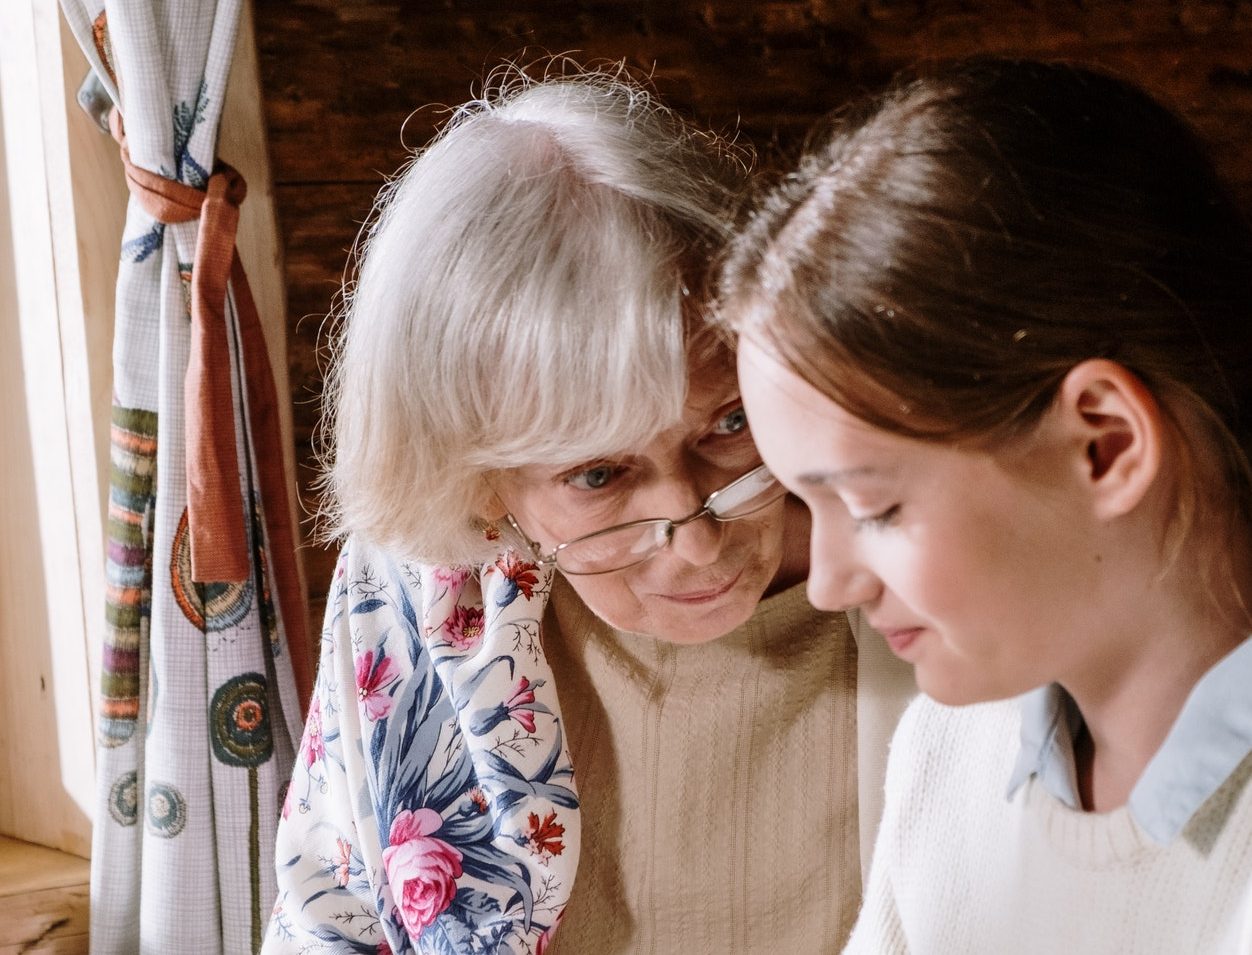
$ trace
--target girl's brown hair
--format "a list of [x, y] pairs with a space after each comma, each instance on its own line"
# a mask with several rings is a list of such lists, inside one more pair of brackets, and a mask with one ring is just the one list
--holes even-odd
[[[968, 441], [993, 446], [1031, 432], [1070, 368], [1091, 357], [1111, 358], [1137, 374], [1161, 401], [1188, 463], [1178, 488], [1181, 525], [1190, 525], [1203, 461], [1219, 466], [1247, 522], [1252, 494], [1247, 463], [1252, 438], [1252, 234], [1190, 129], [1136, 86], [1091, 70], [1060, 64], [982, 59], [935, 69], [838, 118], [825, 145], [810, 154], [760, 205], [727, 257], [722, 274], [722, 311], [730, 325], [773, 348], [799, 375], [850, 412], [882, 429], [927, 440]], [[1197, 421], [1218, 453], [1194, 442]]]

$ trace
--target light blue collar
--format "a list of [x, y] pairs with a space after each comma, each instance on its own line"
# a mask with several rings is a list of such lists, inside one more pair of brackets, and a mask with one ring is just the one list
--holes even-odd
[[[1177, 836], [1199, 809], [1252, 751], [1252, 639], [1247, 639], [1211, 668], [1193, 688], [1161, 747], [1149, 762], [1129, 798], [1128, 807], [1137, 824], [1158, 844], [1167, 844]], [[1075, 702], [1055, 683], [1021, 696], [1021, 748], [1009, 782], [1009, 798], [1033, 775], [1047, 792], [1072, 809], [1080, 808], [1072, 743], [1083, 723]]]

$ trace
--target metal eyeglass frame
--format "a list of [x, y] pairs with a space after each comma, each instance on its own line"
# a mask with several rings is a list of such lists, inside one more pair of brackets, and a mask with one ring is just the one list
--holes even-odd
[[[647, 561], [670, 545], [678, 528], [698, 520], [707, 515], [722, 523], [727, 523], [747, 517], [764, 509], [786, 494], [786, 490], [769, 471], [766, 465], [762, 464], [750, 470], [708, 496], [699, 509], [687, 517], [676, 520], [662, 518], [642, 519], [615, 525], [585, 534], [558, 545], [548, 554], [542, 554], [539, 544], [523, 531], [511, 513], [505, 514], [508, 523], [527, 545], [538, 563], [543, 566], [557, 566], [566, 575], [591, 576], [620, 571]], [[634, 528], [641, 528], [648, 525], [665, 526], [665, 534], [663, 542], [637, 559], [615, 567], [591, 571], [571, 571], [560, 566], [559, 558], [563, 550], [588, 540]], [[770, 477], [777, 493], [750, 510], [730, 517], [719, 516], [716, 507], [717, 501], [738, 485], [760, 479], [764, 474]]]

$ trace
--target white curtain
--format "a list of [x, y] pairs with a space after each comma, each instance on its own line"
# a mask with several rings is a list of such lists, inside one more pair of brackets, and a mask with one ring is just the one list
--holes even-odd
[[113, 129], [123, 151], [131, 191], [117, 288], [114, 357], [113, 453], [109, 510], [108, 629], [103, 655], [96, 814], [92, 866], [91, 950], [101, 953], [173, 952], [242, 953], [257, 950], [275, 897], [272, 844], [308, 692], [304, 613], [298, 590], [273, 383], [253, 305], [234, 250], [234, 227], [246, 187], [235, 172], [216, 163], [217, 132], [242, 0], [61, 0], [67, 20], [116, 105]]

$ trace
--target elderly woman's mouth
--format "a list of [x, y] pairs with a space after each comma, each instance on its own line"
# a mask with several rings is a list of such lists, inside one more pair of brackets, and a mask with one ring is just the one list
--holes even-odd
[[732, 576], [710, 586], [702, 586], [698, 589], [657, 594], [664, 599], [683, 604], [699, 604], [713, 602], [730, 592], [738, 582], [743, 573], [742, 568]]

